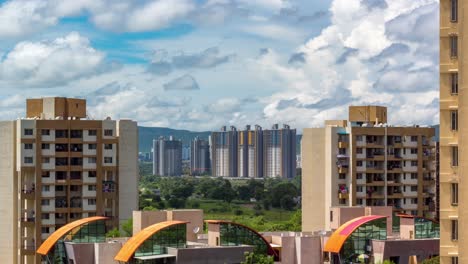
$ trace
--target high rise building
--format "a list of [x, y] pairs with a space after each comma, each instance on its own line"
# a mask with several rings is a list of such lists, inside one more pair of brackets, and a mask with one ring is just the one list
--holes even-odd
[[279, 127], [276, 123], [271, 130], [263, 130], [263, 144], [264, 162], [263, 169], [265, 178], [277, 177], [292, 178], [296, 175], [296, 129], [291, 129], [288, 125], [284, 125], [282, 129], [279, 129]]
[[466, 20], [464, 15], [468, 13], [468, 2], [455, 0], [440, 0], [440, 154], [440, 175], [439, 187], [440, 197], [440, 224], [441, 228], [440, 245], [440, 260], [442, 264], [468, 263], [468, 226], [467, 222], [468, 216], [468, 193], [465, 189], [467, 179], [463, 175], [468, 167], [468, 146], [467, 137], [463, 137], [468, 131], [468, 122], [463, 122], [468, 116], [468, 100], [465, 104], [466, 98], [464, 89], [466, 85], [464, 63], [468, 57], [464, 51], [465, 44], [464, 35], [468, 33], [468, 28], [464, 24]]
[[435, 128], [413, 126], [409, 127], [395, 127], [387, 125], [387, 112], [385, 107], [371, 106], [351, 106], [349, 110], [349, 120], [339, 120], [325, 121], [325, 128], [312, 128], [304, 129], [302, 144], [302, 201], [303, 231], [330, 230], [330, 221], [329, 208], [335, 206], [393, 206], [393, 211], [431, 218], [435, 217], [436, 184], [435, 179], [436, 175], [435, 144], [432, 139], [435, 132]]
[[202, 175], [210, 172], [210, 151], [209, 142], [200, 138], [196, 137], [191, 143], [191, 154], [190, 165], [191, 175]]
[[210, 138], [212, 154], [211, 152], [213, 172], [214, 176], [259, 178], [266, 177], [278, 177], [291, 178], [296, 175], [296, 130], [286, 125], [280, 130], [277, 124], [270, 130], [263, 130], [260, 126], [256, 125], [254, 131], [247, 125], [245, 130], [239, 131], [231, 126], [231, 131], [226, 131], [224, 126], [220, 132], [213, 132]]
[[238, 150], [237, 152], [238, 144], [238, 136], [237, 129], [232, 125], [229, 132], [224, 125], [219, 132], [212, 132], [210, 139], [211, 141], [211, 156], [212, 174], [213, 176], [228, 177], [238, 177]]
[[153, 174], [161, 176], [178, 176], [182, 175], [182, 142], [179, 140], [175, 140], [172, 136], [168, 139], [161, 137], [157, 140], [153, 140]]
[[0, 197], [2, 204], [0, 208], [0, 237], [3, 241], [0, 245], [0, 253], [3, 263], [40, 263], [40, 258], [35, 254], [35, 250], [49, 235], [62, 226], [72, 221], [85, 217], [99, 215], [111, 217], [106, 223], [109, 227], [118, 227], [121, 222], [132, 217], [132, 211], [138, 207], [138, 193], [137, 189], [138, 175], [138, 131], [136, 122], [129, 120], [86, 120], [86, 101], [81, 99], [63, 98], [53, 98], [27, 99], [27, 118], [0, 122], [0, 140], [2, 147], [0, 162]]

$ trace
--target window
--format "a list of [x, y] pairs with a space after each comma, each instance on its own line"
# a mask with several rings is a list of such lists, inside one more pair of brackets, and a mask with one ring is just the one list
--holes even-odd
[[67, 166], [68, 164], [68, 158], [61, 157], [57, 157], [56, 159], [55, 157], [55, 165], [58, 166]]
[[91, 150], [96, 150], [97, 146], [97, 144], [88, 144], [88, 149]]
[[418, 153], [418, 149], [416, 148], [411, 148], [411, 154], [417, 154]]
[[356, 175], [356, 179], [362, 179], [363, 177], [362, 173], [357, 173]]
[[357, 161], [356, 164], [356, 166], [360, 166], [359, 167], [363, 166], [363, 162], [361, 161]]
[[418, 177], [417, 173], [411, 173], [411, 179], [417, 179]]
[[68, 138], [68, 130], [56, 130], [55, 135], [56, 138]]
[[96, 136], [97, 134], [97, 130], [88, 130], [88, 136]]
[[24, 145], [24, 149], [27, 149], [32, 150], [33, 148], [33, 144], [31, 143], [25, 143]]
[[33, 162], [33, 157], [24, 157], [24, 163], [27, 164], [32, 164]]
[[451, 76], [451, 94], [453, 95], [457, 95], [458, 93], [458, 73], [452, 73]]
[[356, 148], [356, 153], [358, 154], [362, 154], [363, 153], [363, 149], [361, 148]]
[[24, 135], [28, 136], [32, 136], [33, 134], [33, 129], [24, 129]]
[[96, 199], [88, 199], [88, 205], [96, 205]]
[[411, 198], [411, 203], [413, 204], [417, 204], [418, 203], [418, 199], [416, 198]]
[[71, 185], [70, 187], [70, 191], [75, 192], [80, 191], [80, 186], [76, 185]]
[[341, 180], [345, 180], [346, 178], [346, 174], [342, 173], [339, 174], [339, 179]]
[[363, 199], [357, 199], [356, 202], [358, 205], [363, 205]]
[[459, 262], [458, 261], [458, 257], [451, 257], [451, 264], [458, 264]]
[[458, 183], [452, 183], [451, 186], [451, 204], [455, 206], [458, 205]]
[[56, 185], [55, 187], [55, 191], [58, 192], [60, 192], [65, 191], [65, 186], [61, 185]]
[[70, 133], [70, 137], [73, 138], [82, 138], [82, 130], [71, 130]]
[[96, 164], [96, 157], [88, 157], [88, 163], [91, 164]]
[[88, 177], [92, 178], [96, 177], [96, 171], [88, 171]]
[[[108, 150], [112, 150], [113, 149], [113, 145], [111, 144], [105, 144], [104, 147], [104, 149]], [[345, 150], [344, 150], [345, 152], [347, 151]], [[341, 151], [341, 149], [339, 150]], [[343, 153], [339, 153], [341, 154]]]
[[418, 136], [411, 136], [411, 141], [413, 142], [417, 142], [418, 140]]
[[451, 237], [452, 241], [457, 241], [458, 239], [458, 220], [451, 220]]
[[363, 192], [363, 186], [357, 186], [356, 189], [357, 192]]
[[71, 158], [70, 159], [70, 165], [76, 166], [80, 166], [83, 165], [83, 158], [73, 157]]
[[111, 129], [105, 129], [104, 132], [104, 136], [113, 136], [113, 130]]
[[450, 54], [452, 58], [456, 58], [458, 54], [458, 36], [454, 35], [452, 35], [448, 38], [450, 38]]
[[46, 149], [50, 149], [50, 144], [48, 143], [42, 143], [41, 145], [41, 149], [46, 150]]
[[44, 206], [49, 206], [50, 204], [50, 200], [48, 199], [45, 199], [41, 200], [41, 205]]
[[43, 157], [42, 159], [42, 163], [48, 164], [49, 162], [50, 164], [50, 158], [48, 157]]
[[43, 234], [47, 234], [51, 232], [49, 232], [49, 227], [41, 227], [41, 231]]
[[48, 213], [42, 213], [41, 216], [42, 221], [43, 220], [47, 220], [50, 219], [50, 214]]
[[411, 186], [411, 191], [413, 192], [417, 192], [418, 187], [416, 186]]
[[42, 129], [41, 131], [41, 135], [45, 136], [49, 136], [50, 134], [50, 130], [48, 129]]
[[458, 130], [458, 112], [457, 110], [453, 110], [452, 112], [451, 110], [451, 130], [456, 131]]
[[333, 211], [330, 211], [330, 222], [333, 222]]
[[50, 171], [42, 171], [42, 177], [45, 178], [49, 178], [50, 176]]
[[[451, 0], [451, 11], [450, 18], [451, 22], [457, 22], [458, 18], [458, 0]], [[458, 264], [458, 261], [457, 262]]]
[[104, 157], [104, 163], [112, 163], [112, 157]]
[[339, 204], [342, 205], [346, 205], [346, 199], [339, 199]]
[[50, 190], [50, 186], [48, 185], [43, 185], [42, 187], [42, 191], [45, 192], [49, 192]]
[[357, 137], [356, 135], [356, 140], [359, 141], [363, 141], [363, 136], [362, 135], [358, 135]]
[[418, 166], [418, 161], [411, 161], [411, 166]]
[[452, 166], [458, 166], [458, 147], [454, 146], [453, 148], [452, 146]]
[[88, 191], [96, 191], [96, 185], [88, 185]]

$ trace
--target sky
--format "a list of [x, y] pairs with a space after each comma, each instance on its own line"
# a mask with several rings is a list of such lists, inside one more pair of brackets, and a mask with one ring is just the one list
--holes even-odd
[[155, 126], [198, 131], [215, 130], [224, 125], [242, 127], [248, 124], [269, 127], [275, 124], [288, 124], [300, 131], [304, 128], [322, 126], [325, 119], [346, 119], [349, 105], [382, 105], [388, 107], [389, 124], [398, 125], [432, 125], [438, 123], [438, 43], [439, 0], [127, 0], [16, 0], [0, 1], [0, 113], [3, 119], [14, 119], [24, 116], [26, 97], [61, 96], [85, 98], [88, 102], [88, 117], [95, 119], [110, 117], [114, 119], [131, 118], [143, 126]]

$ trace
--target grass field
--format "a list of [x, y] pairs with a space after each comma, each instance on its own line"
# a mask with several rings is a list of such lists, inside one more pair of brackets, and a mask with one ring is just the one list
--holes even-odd
[[234, 201], [230, 204], [214, 200], [190, 199], [186, 207], [202, 209], [204, 210], [204, 216], [205, 220], [229, 220], [245, 224], [258, 230], [259, 231], [267, 231], [271, 230], [273, 226], [280, 224], [285, 224], [292, 219], [291, 218], [296, 211], [288, 211], [280, 209], [260, 210], [254, 210], [255, 203], [243, 203]]

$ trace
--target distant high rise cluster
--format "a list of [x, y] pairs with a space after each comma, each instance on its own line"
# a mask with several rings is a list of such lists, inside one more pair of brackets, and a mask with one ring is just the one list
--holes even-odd
[[163, 137], [153, 140], [153, 174], [161, 176], [180, 176], [182, 173], [182, 142], [179, 140], [175, 140], [172, 136], [167, 139]]
[[246, 126], [245, 130], [239, 132], [233, 125], [228, 131], [226, 127], [222, 127], [221, 131], [212, 132], [211, 137], [211, 150], [212, 172], [212, 176], [233, 177], [266, 178], [276, 177], [293, 178], [296, 174], [296, 130], [285, 125], [280, 129], [278, 125], [274, 125], [271, 130], [264, 130], [258, 125], [252, 131], [250, 126]]

